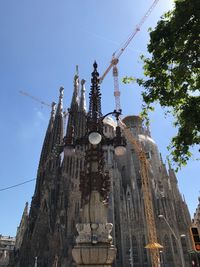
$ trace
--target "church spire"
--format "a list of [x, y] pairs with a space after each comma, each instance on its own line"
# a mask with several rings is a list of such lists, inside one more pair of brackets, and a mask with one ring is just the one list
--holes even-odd
[[86, 122], [87, 110], [86, 106], [85, 87], [85, 82], [86, 82], [83, 78], [81, 81], [81, 93], [79, 106], [78, 119], [78, 125], [76, 133], [77, 133], [77, 137], [79, 137], [79, 138], [85, 135], [86, 131]]
[[56, 103], [54, 102], [53, 101], [52, 106], [51, 114], [48, 126], [45, 137], [42, 149], [40, 159], [39, 166], [38, 168], [40, 172], [40, 169], [44, 167], [49, 155], [51, 152], [51, 146], [52, 130], [55, 118]]
[[94, 119], [94, 120], [99, 118], [102, 116], [101, 109], [101, 96], [99, 84], [99, 74], [97, 70], [97, 66], [96, 60], [93, 65], [94, 69], [92, 73], [92, 77], [91, 82], [92, 83], [91, 87], [90, 92], [89, 113], [89, 118]]
[[80, 111], [86, 112], [87, 108], [86, 105], [86, 101], [85, 90], [86, 92], [85, 86], [86, 80], [82, 79], [81, 82], [81, 94], [80, 98], [79, 111]]
[[34, 225], [36, 218], [36, 211], [38, 208], [40, 204], [42, 188], [41, 185], [42, 185], [45, 178], [45, 174], [47, 166], [48, 161], [50, 157], [52, 150], [52, 136], [54, 121], [55, 121], [55, 117], [56, 103], [54, 102], [53, 101], [52, 106], [51, 115], [44, 140], [42, 149], [38, 168], [36, 184], [33, 199], [31, 204], [30, 213], [30, 217], [32, 220]]
[[99, 82], [99, 74], [97, 70], [97, 66], [96, 60], [93, 65], [94, 69], [92, 73], [91, 86], [90, 92], [89, 95], [89, 109], [87, 123], [88, 131], [100, 131], [101, 134], [102, 128], [102, 123], [101, 116], [102, 118], [101, 105], [101, 96]]
[[64, 89], [61, 85], [60, 90], [59, 101], [56, 115], [61, 115], [62, 117], [63, 105], [63, 99]]
[[54, 122], [52, 132], [52, 152], [54, 152], [59, 146], [62, 142], [63, 138], [63, 98], [64, 88], [62, 87], [60, 87], [60, 91], [58, 107], [57, 108]]
[[78, 69], [78, 65], [76, 65], [76, 71], [74, 77], [74, 89], [71, 105], [71, 109], [77, 106], [78, 106], [79, 98], [78, 100], [79, 88], [79, 78]]
[[24, 235], [27, 228], [28, 222], [28, 202], [26, 202], [24, 210], [22, 216], [19, 227], [17, 227], [17, 231], [16, 238], [15, 248], [16, 250], [20, 249]]
[[175, 183], [176, 185], [178, 182], [178, 181], [176, 177], [175, 171], [174, 170], [171, 166], [171, 164], [169, 160], [168, 159], [168, 164], [169, 170], [168, 168], [169, 175], [171, 182]]
[[72, 130], [73, 127], [74, 131], [74, 135], [76, 136], [77, 134], [78, 128], [77, 130], [78, 121], [78, 117], [79, 101], [78, 92], [79, 94], [79, 79], [78, 70], [78, 66], [76, 66], [76, 72], [74, 76], [74, 89], [72, 98], [71, 105], [69, 109], [68, 122], [67, 126], [66, 135], [68, 138], [71, 134]]
[[26, 202], [23, 214], [24, 216], [28, 216], [28, 202]]

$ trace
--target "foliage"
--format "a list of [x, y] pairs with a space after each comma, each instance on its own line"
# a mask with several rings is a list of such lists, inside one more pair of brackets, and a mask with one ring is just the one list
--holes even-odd
[[172, 138], [170, 146], [172, 157], [179, 167], [186, 164], [191, 155], [191, 147], [200, 144], [200, 0], [180, 0], [175, 2], [175, 8], [165, 14], [157, 24], [156, 28], [150, 31], [150, 42], [148, 45], [148, 51], [151, 57], [149, 58], [142, 56], [145, 79], [135, 79], [131, 77], [125, 77], [124, 80], [125, 83], [135, 80], [143, 89], [142, 95], [145, 104], [143, 108], [143, 115], [147, 117], [147, 112], [152, 109], [152, 104], [158, 102], [163, 108], [167, 108], [174, 115], [174, 124], [177, 129], [177, 135]]

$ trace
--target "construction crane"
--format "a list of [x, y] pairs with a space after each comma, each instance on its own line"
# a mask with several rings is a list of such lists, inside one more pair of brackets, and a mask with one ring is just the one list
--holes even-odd
[[42, 105], [46, 106], [50, 108], [51, 108], [51, 105], [34, 96], [31, 95], [27, 92], [20, 90], [19, 93], [25, 96], [30, 98], [39, 103]]
[[[149, 249], [151, 258], [152, 267], [160, 267], [160, 260], [159, 249], [163, 247], [157, 242], [157, 235], [154, 215], [152, 197], [151, 187], [149, 173], [150, 166], [145, 153], [140, 143], [136, 140], [128, 127], [122, 122], [120, 118], [119, 119], [120, 125], [123, 129], [126, 138], [130, 141], [134, 148], [139, 159], [140, 171], [142, 184], [142, 188], [144, 203], [144, 207], [147, 229], [148, 244], [145, 247]], [[100, 79], [100, 84], [113, 67], [114, 87], [114, 94], [116, 107], [116, 111], [120, 111], [121, 107], [120, 102], [120, 94], [118, 78], [118, 71], [117, 66], [120, 57], [128, 46], [134, 37], [140, 30], [141, 27], [145, 21], [151, 13], [159, 0], [155, 0], [140, 21], [125, 43], [124, 43], [120, 49], [113, 54], [112, 59], [109, 65], [103, 74]]]
[[[46, 106], [50, 108], [51, 108], [52, 105], [51, 105], [40, 99], [36, 97], [31, 95], [27, 92], [20, 90], [19, 93], [25, 96], [30, 98], [35, 101], [41, 104], [42, 105]], [[63, 112], [63, 125], [65, 131], [66, 128], [66, 124], [68, 113], [65, 109]]]
[[120, 127], [122, 128], [126, 138], [130, 141], [139, 159], [140, 174], [141, 176], [142, 188], [144, 203], [144, 207], [147, 229], [148, 244], [144, 247], [148, 249], [149, 249], [151, 258], [152, 267], [160, 267], [160, 260], [159, 249], [164, 248], [157, 242], [157, 237], [155, 221], [153, 209], [152, 195], [151, 188], [151, 183], [149, 175], [149, 170], [150, 168], [148, 160], [147, 160], [145, 152], [140, 144], [133, 135], [130, 129], [119, 119], [120, 123]]
[[[41, 104], [42, 105], [49, 107], [52, 107], [53, 104], [51, 105], [40, 99], [36, 97], [31, 95], [27, 92], [20, 90], [19, 93], [25, 96], [30, 98], [35, 101]], [[49, 164], [49, 161], [55, 157], [59, 152], [58, 153], [59, 149], [59, 146], [57, 145], [55, 145], [52, 150], [52, 151], [46, 161], [44, 166], [46, 169], [47, 164]], [[66, 125], [68, 114], [68, 113], [65, 109], [63, 112], [63, 126], [65, 132], [66, 129]], [[56, 263], [58, 259], [56, 257], [55, 260], [55, 264], [56, 264], [58, 263]], [[54, 104], [55, 106], [55, 101]], [[54, 265], [56, 266], [58, 265]]]
[[111, 62], [103, 74], [100, 78], [100, 83], [102, 83], [102, 82], [111, 69], [112, 68], [113, 68], [114, 86], [114, 94], [116, 106], [116, 111], [119, 111], [120, 109], [120, 94], [118, 78], [118, 71], [117, 66], [120, 57], [128, 46], [137, 33], [140, 31], [141, 27], [145, 21], [149, 16], [152, 12], [159, 0], [154, 0], [154, 1], [150, 7], [144, 15], [140, 21], [137, 25], [133, 32], [132, 32], [128, 38], [121, 47], [120, 49], [113, 53]]
[[[145, 152], [140, 144], [134, 137], [130, 130], [120, 119], [120, 125], [123, 129], [126, 138], [130, 141], [134, 148], [139, 159], [141, 179], [142, 183], [142, 188], [144, 203], [145, 216], [146, 220], [147, 230], [148, 243], [146, 247], [150, 250], [150, 252], [152, 267], [160, 267], [160, 260], [159, 249], [163, 247], [157, 242], [157, 237], [155, 221], [154, 215], [151, 188], [149, 173], [149, 168], [150, 168], [148, 160], [147, 160]], [[110, 64], [106, 70], [100, 78], [101, 83], [112, 68], [113, 68], [114, 86], [114, 95], [115, 99], [116, 109], [118, 112], [120, 109], [120, 94], [118, 78], [118, 71], [117, 66], [120, 57], [128, 46], [134, 37], [140, 30], [141, 27], [145, 21], [151, 13], [159, 0], [155, 0], [142, 18], [139, 23], [134, 30], [127, 40], [118, 51], [113, 54]]]

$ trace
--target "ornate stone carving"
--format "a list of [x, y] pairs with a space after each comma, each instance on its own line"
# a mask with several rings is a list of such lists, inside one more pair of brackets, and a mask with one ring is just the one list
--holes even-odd
[[76, 243], [79, 244], [86, 243], [90, 243], [94, 244], [101, 243], [111, 244], [112, 242], [112, 237], [110, 234], [112, 230], [113, 225], [111, 223], [101, 224], [94, 223], [92, 224], [86, 223], [88, 224], [77, 224], [76, 227], [79, 234], [76, 240]]

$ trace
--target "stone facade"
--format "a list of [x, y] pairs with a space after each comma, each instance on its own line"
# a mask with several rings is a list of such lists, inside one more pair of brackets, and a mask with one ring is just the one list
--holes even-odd
[[4, 236], [0, 235], [0, 267], [7, 267], [12, 266], [14, 251], [15, 242], [15, 238], [8, 236]]
[[21, 221], [19, 227], [17, 229], [16, 239], [15, 246], [15, 252], [18, 253], [18, 251], [20, 248], [23, 240], [24, 234], [26, 230], [28, 222], [28, 201], [25, 206]]
[[[29, 215], [23, 235], [23, 239], [19, 241], [17, 236], [18, 253], [15, 259], [15, 267], [27, 267], [36, 265], [40, 267], [48, 267], [52, 266], [61, 267], [73, 267], [72, 252], [78, 234], [75, 225], [81, 222], [80, 217], [83, 205], [79, 188], [79, 179], [84, 168], [85, 146], [77, 146], [74, 154], [60, 152], [64, 134], [68, 138], [74, 136], [79, 139], [85, 134], [87, 113], [85, 99], [85, 81], [81, 81], [81, 90], [79, 94], [79, 78], [77, 73], [74, 78], [74, 91], [70, 108], [66, 133], [63, 127], [63, 91], [61, 87], [59, 102], [57, 109], [52, 104], [52, 111], [41, 154], [38, 170], [35, 190], [30, 209]], [[140, 162], [131, 144], [127, 139], [127, 152], [125, 156], [118, 157], [114, 156], [114, 148], [110, 145], [104, 146], [105, 170], [110, 174], [111, 188], [108, 206], [108, 222], [113, 224], [112, 236], [113, 242], [118, 250], [114, 267], [125, 267], [129, 266], [140, 267], [151, 267], [148, 250], [143, 247], [148, 243], [146, 232], [148, 222], [145, 219], [143, 197], [143, 193], [141, 189]], [[185, 267], [189, 267], [188, 251], [191, 247], [189, 235], [189, 228], [191, 221], [187, 206], [179, 191], [176, 176], [170, 165], [168, 170], [161, 157], [155, 142], [150, 135], [150, 131], [143, 126], [142, 122], [138, 116], [128, 116], [124, 120], [134, 136], [144, 148], [149, 162], [149, 174], [151, 181], [151, 188], [153, 199], [154, 213], [158, 238], [158, 242], [164, 247], [160, 253], [162, 266], [169, 267], [177, 267], [182, 266], [180, 257], [182, 249], [184, 255]], [[110, 117], [104, 120], [104, 135], [112, 137], [115, 133], [115, 123]], [[169, 225], [162, 219], [157, 216], [164, 215]], [[181, 238], [182, 234], [186, 236]]]

